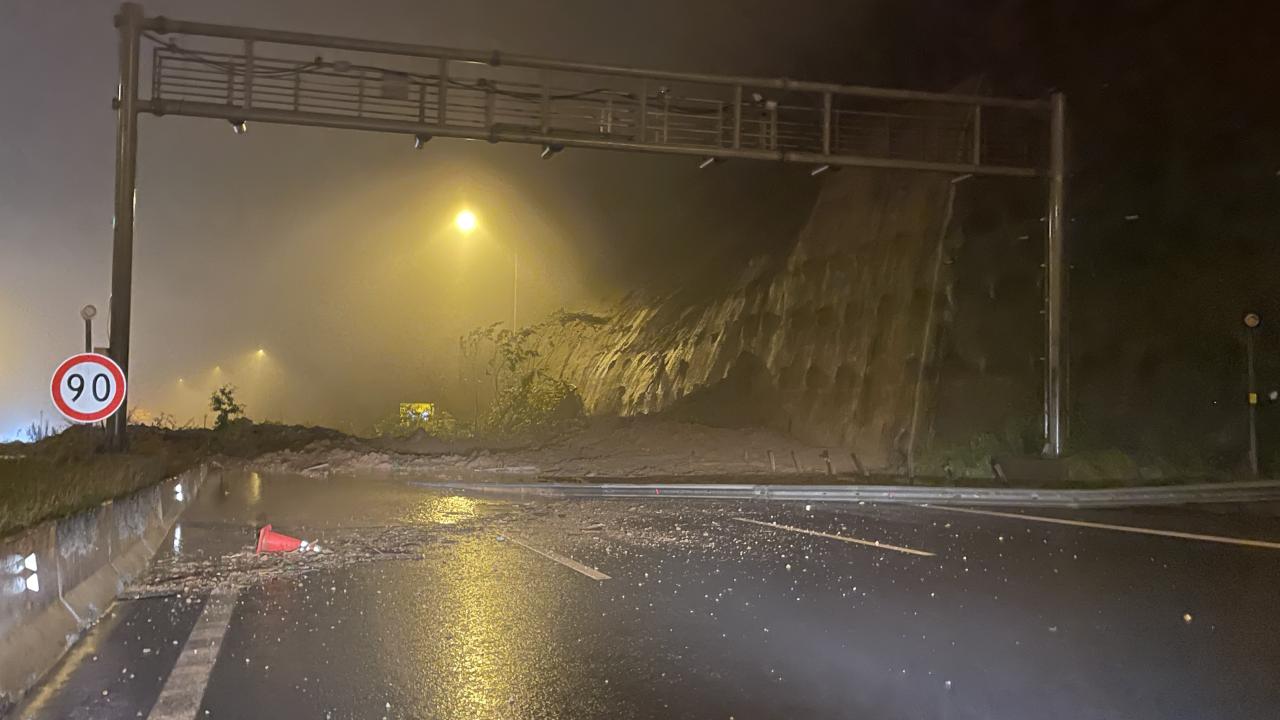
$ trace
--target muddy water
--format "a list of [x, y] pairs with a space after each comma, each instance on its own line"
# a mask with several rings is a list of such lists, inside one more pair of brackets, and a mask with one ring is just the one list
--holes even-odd
[[169, 539], [167, 553], [181, 557], [213, 557], [252, 548], [259, 528], [266, 524], [283, 533], [323, 543], [327, 537], [344, 536], [395, 526], [435, 527], [459, 529], [510, 513], [512, 505], [491, 500], [426, 493], [406, 485], [404, 481], [378, 477], [311, 478], [294, 475], [261, 473], [246, 470], [224, 472], [221, 483], [209, 485], [192, 508], [180, 519]]

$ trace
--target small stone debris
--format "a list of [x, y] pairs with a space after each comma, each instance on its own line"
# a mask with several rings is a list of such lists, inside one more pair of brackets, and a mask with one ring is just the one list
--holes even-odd
[[220, 586], [243, 587], [280, 577], [290, 577], [374, 561], [422, 559], [422, 548], [436, 541], [447, 540], [445, 536], [469, 531], [458, 526], [412, 526], [406, 525], [374, 530], [352, 530], [327, 533], [323, 545], [315, 551], [271, 554], [256, 554], [250, 546], [240, 551], [210, 558], [168, 556], [157, 559], [153, 566], [119, 595], [122, 600], [170, 596], [198, 596]]

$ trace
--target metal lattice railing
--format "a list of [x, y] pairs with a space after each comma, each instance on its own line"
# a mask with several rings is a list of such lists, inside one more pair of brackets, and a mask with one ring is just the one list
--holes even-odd
[[1046, 119], [1039, 102], [887, 91], [659, 72], [628, 71], [590, 66], [538, 67], [541, 63], [507, 59], [480, 63], [461, 51], [439, 52], [438, 56], [356, 53], [360, 60], [258, 56], [254, 39], [244, 39], [233, 49], [194, 49], [155, 35], [147, 35], [153, 41], [150, 108], [153, 112], [348, 127], [561, 146], [577, 145], [840, 165], [894, 166], [1011, 175], [1038, 175], [1043, 164]]

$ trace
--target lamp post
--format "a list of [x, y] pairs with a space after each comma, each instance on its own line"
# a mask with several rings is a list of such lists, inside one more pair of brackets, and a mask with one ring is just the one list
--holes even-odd
[[[478, 228], [478, 220], [474, 212], [468, 209], [464, 209], [459, 211], [455, 217], [454, 222], [456, 229], [464, 235], [468, 235]], [[513, 246], [512, 250], [513, 264], [513, 275], [512, 322], [511, 327], [513, 334], [518, 326], [518, 291], [519, 263], [518, 252]]]
[[97, 310], [95, 306], [90, 304], [83, 307], [80, 314], [84, 322], [84, 342], [85, 352], [89, 353], [93, 352], [92, 320], [96, 315]]
[[1255, 381], [1254, 346], [1254, 336], [1257, 328], [1260, 324], [1260, 317], [1257, 313], [1249, 312], [1244, 317], [1243, 321], [1246, 328], [1247, 399], [1248, 409], [1249, 443], [1249, 457], [1250, 469], [1253, 477], [1257, 478], [1259, 474], [1258, 447], [1256, 420], [1258, 397]]

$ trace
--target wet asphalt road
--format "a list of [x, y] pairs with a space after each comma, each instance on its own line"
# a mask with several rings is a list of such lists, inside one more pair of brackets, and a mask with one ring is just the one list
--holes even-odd
[[[324, 542], [325, 534], [416, 523], [440, 530], [419, 560], [375, 562], [250, 585], [239, 592], [203, 696], [189, 717], [258, 718], [1274, 718], [1280, 705], [1280, 627], [1274, 610], [1280, 595], [1280, 550], [909, 506], [611, 500], [533, 502], [436, 494], [388, 480], [342, 481], [244, 475], [201, 497], [171, 536], [166, 551], [213, 557], [251, 545], [254, 526], [268, 520], [281, 530]], [[12, 716], [38, 718], [147, 718], [166, 686], [192, 679], [168, 677], [203, 611], [204, 596], [121, 601]], [[1039, 512], [1034, 514], [1149, 529], [1280, 541], [1280, 523], [1271, 513], [1218, 508]], [[610, 577], [597, 581], [569, 566], [574, 561]]]

